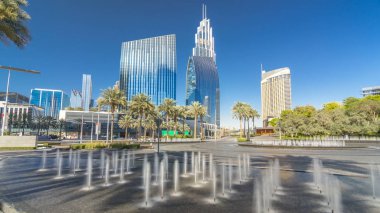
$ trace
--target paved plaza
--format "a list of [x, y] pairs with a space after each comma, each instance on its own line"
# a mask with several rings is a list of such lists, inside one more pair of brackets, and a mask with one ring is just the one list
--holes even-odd
[[[379, 212], [380, 206], [380, 198], [374, 199], [369, 164], [373, 164], [377, 173], [380, 163], [380, 150], [373, 146], [360, 148], [312, 150], [302, 149], [276, 149], [239, 146], [231, 137], [215, 142], [184, 144], [164, 144], [160, 145], [160, 151], [166, 153], [168, 157], [168, 176], [164, 183], [164, 190], [156, 183], [153, 168], [155, 150], [139, 150], [135, 152], [135, 162], [130, 173], [125, 174], [125, 183], [119, 183], [119, 176], [110, 171], [109, 186], [104, 186], [104, 180], [99, 169], [101, 156], [99, 151], [93, 151], [93, 163], [91, 190], [85, 187], [86, 181], [87, 151], [81, 151], [80, 169], [74, 176], [68, 164], [69, 156], [69, 150], [60, 150], [63, 157], [62, 170], [62, 177], [57, 179], [56, 156], [56, 150], [49, 150], [47, 154], [45, 171], [40, 171], [42, 159], [42, 151], [0, 152], [0, 199], [14, 206], [20, 212], [204, 212], [257, 212], [257, 206], [255, 190], [257, 181], [269, 167], [269, 161], [278, 159], [279, 169], [280, 185], [270, 197], [270, 212], [332, 212], [324, 193], [319, 187], [314, 184], [313, 175], [313, 157], [321, 160], [323, 167], [323, 171], [337, 178], [340, 192], [342, 212]], [[152, 183], [150, 188], [148, 205], [144, 203], [143, 169], [144, 155], [152, 166]], [[197, 183], [191, 173], [191, 156], [193, 151], [197, 157], [198, 153], [205, 154], [206, 163], [205, 172], [199, 171]], [[243, 178], [239, 177], [239, 167], [238, 156], [249, 156], [248, 174]], [[174, 195], [173, 166], [176, 159], [179, 163], [179, 169], [178, 192]], [[208, 169], [211, 152], [216, 166], [216, 184], [214, 187]], [[232, 184], [230, 189], [227, 179], [223, 174], [222, 165], [230, 164], [232, 168]], [[184, 151], [188, 152], [187, 169], [189, 174], [184, 177]], [[377, 181], [374, 190], [379, 194], [379, 183], [377, 174]], [[216, 191], [215, 202], [213, 192], [215, 186]], [[106, 154], [111, 155], [112, 150], [107, 150]], [[164, 158], [161, 153], [159, 159]]]

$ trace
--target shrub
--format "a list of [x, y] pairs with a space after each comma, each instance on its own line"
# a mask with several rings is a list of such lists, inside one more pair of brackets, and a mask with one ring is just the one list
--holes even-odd
[[110, 148], [123, 149], [136, 149], [140, 148], [140, 144], [134, 144], [118, 143], [112, 143], [111, 145], [110, 143]]
[[140, 148], [140, 144], [135, 144], [119, 143], [115, 143], [109, 144], [109, 145], [104, 142], [98, 142], [94, 143], [90, 143], [76, 144], [72, 144], [71, 143], [70, 148], [74, 150], [81, 149], [99, 149], [106, 148], [125, 149], [136, 149]]
[[248, 142], [250, 141], [246, 139], [248, 138], [242, 138], [240, 137], [236, 139], [238, 140], [236, 141], [241, 142]]

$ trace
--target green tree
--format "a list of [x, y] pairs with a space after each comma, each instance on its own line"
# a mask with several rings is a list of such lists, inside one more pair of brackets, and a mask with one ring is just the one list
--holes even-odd
[[161, 104], [158, 108], [161, 113], [163, 113], [166, 119], [166, 121], [164, 125], [167, 129], [167, 136], [166, 134], [167, 140], [169, 137], [169, 132], [171, 129], [169, 128], [171, 128], [169, 120], [170, 120], [171, 116], [173, 116], [176, 104], [175, 100], [167, 98], [161, 103]]
[[194, 118], [194, 127], [193, 136], [195, 140], [197, 136], [197, 124], [199, 115], [203, 110], [203, 106], [197, 101], [194, 102], [193, 101], [189, 107], [189, 111], [188, 109], [189, 115], [190, 117]]
[[333, 110], [341, 108], [342, 106], [340, 103], [336, 102], [330, 102], [323, 105], [323, 110]]
[[119, 89], [118, 87], [113, 87], [115, 88], [109, 88], [102, 91], [101, 97], [97, 100], [99, 108], [101, 108], [101, 106], [109, 106], [109, 109], [111, 113], [111, 144], [113, 141], [114, 120], [115, 115], [114, 113], [121, 107], [125, 107], [127, 104], [126, 98], [124, 92]]
[[131, 110], [132, 114], [138, 117], [138, 138], [141, 137], [142, 120], [150, 113], [153, 111], [154, 111], [155, 108], [149, 97], [147, 95], [140, 93], [142, 94], [138, 94], [132, 98], [132, 100], [129, 106], [129, 110]]
[[28, 2], [25, 0], [2, 0], [0, 3], [0, 41], [5, 44], [8, 44], [10, 40], [20, 48], [23, 48], [31, 39], [28, 28], [25, 26], [25, 22], [30, 19], [30, 15], [21, 8], [28, 5]]
[[244, 119], [244, 115], [245, 109], [244, 111], [245, 106], [245, 103], [241, 102], [237, 102], [237, 104], [236, 102], [232, 109], [233, 117], [234, 118], [239, 120], [240, 124], [239, 131], [240, 129], [240, 137], [243, 137], [242, 127], [243, 117]]
[[120, 127], [125, 129], [125, 138], [127, 141], [128, 137], [128, 128], [130, 128], [134, 126], [135, 126], [136, 121], [133, 118], [129, 113], [125, 114], [118, 122], [118, 124]]

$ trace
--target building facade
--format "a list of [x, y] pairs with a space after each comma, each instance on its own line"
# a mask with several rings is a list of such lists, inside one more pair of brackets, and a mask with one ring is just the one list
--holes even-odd
[[89, 111], [90, 107], [93, 107], [91, 106], [92, 94], [92, 82], [91, 75], [87, 74], [83, 74], [82, 83], [82, 104], [81, 104], [84, 111]]
[[[26, 104], [29, 104], [29, 97], [27, 97], [16, 92], [9, 92], [8, 95], [8, 103]], [[6, 92], [0, 92], [0, 101], [5, 101], [6, 97]]]
[[31, 90], [30, 103], [32, 105], [34, 105], [40, 107], [44, 109], [44, 115], [47, 116], [51, 116], [57, 119], [59, 115], [59, 111], [64, 109], [70, 105], [70, 100], [67, 94], [65, 94], [62, 90], [42, 89], [37, 88]]
[[[7, 110], [5, 124], [5, 130], [9, 130], [13, 129], [11, 127], [16, 125], [20, 127], [21, 126], [25, 127], [24, 123], [25, 125], [27, 122], [30, 126], [30, 122], [36, 117], [44, 114], [44, 110], [42, 108], [31, 105], [27, 103], [20, 103], [8, 102], [7, 106]], [[0, 127], [3, 123], [4, 115], [5, 104], [5, 101], [0, 101]]]
[[204, 120], [206, 123], [215, 124], [220, 128], [220, 96], [219, 77], [215, 59], [216, 55], [214, 49], [214, 38], [212, 34], [212, 30], [209, 19], [207, 19], [206, 6], [203, 4], [203, 18], [200, 24], [195, 35], [195, 46], [193, 49], [193, 55], [189, 58], [186, 73], [186, 105], [190, 105], [196, 101], [200, 102], [207, 110], [207, 114]]
[[82, 96], [80, 91], [76, 90], [71, 90], [70, 99], [70, 107], [75, 108], [82, 107]]
[[367, 87], [362, 89], [362, 93], [363, 97], [371, 95], [380, 95], [380, 86], [376, 86], [372, 87]]
[[126, 93], [126, 97], [128, 101], [132, 100], [132, 97], [140, 93], [143, 93], [149, 96], [154, 104], [158, 105], [162, 103], [165, 98], [169, 98], [176, 99], [176, 72], [177, 68], [176, 51], [176, 36], [172, 34], [173, 35], [168, 35], [132, 41], [122, 43], [120, 67], [120, 89]]
[[286, 68], [282, 68], [266, 72], [267, 71], [262, 70], [261, 87], [261, 104], [263, 124], [264, 128], [268, 126], [268, 121], [272, 118], [276, 118], [280, 117], [282, 111], [287, 109], [291, 109], [291, 74], [289, 68], [285, 67]]

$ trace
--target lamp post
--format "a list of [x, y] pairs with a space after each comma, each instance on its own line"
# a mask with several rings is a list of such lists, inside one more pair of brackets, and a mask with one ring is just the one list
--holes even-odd
[[24, 72], [34, 74], [40, 74], [40, 72], [38, 71], [33, 70], [29, 70], [18, 68], [13, 67], [5, 66], [0, 65], [0, 70], [7, 70], [8, 72], [7, 84], [5, 102], [3, 116], [1, 132], [1, 136], [4, 136], [4, 134], [7, 116], [6, 114], [7, 114], [8, 96], [9, 92], [10, 78], [11, 71], [20, 72]]

